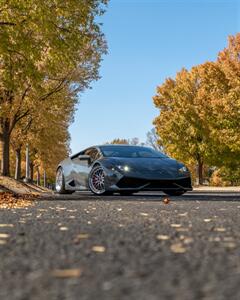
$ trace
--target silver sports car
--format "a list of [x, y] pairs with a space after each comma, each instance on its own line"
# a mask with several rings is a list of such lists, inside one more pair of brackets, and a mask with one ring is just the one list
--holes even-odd
[[58, 166], [56, 174], [56, 191], [61, 194], [67, 194], [82, 190], [89, 190], [98, 195], [112, 194], [116, 192], [123, 195], [127, 195], [141, 191], [162, 191], [169, 195], [179, 196], [187, 191], [192, 190], [190, 173], [185, 165], [169, 157], [162, 153], [147, 147], [124, 145], [103, 145], [88, 148], [62, 161]]

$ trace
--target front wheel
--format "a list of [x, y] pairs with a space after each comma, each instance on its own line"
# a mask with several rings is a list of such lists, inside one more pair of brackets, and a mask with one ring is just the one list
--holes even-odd
[[105, 188], [105, 176], [103, 168], [100, 166], [95, 166], [91, 171], [89, 175], [88, 182], [89, 188], [91, 191], [93, 193], [97, 195], [107, 195], [108, 193]]
[[59, 167], [56, 174], [56, 183], [55, 188], [57, 193], [62, 194], [71, 194], [74, 192], [72, 191], [67, 191], [65, 188], [65, 180], [62, 167]]
[[164, 193], [170, 196], [180, 196], [184, 194], [186, 192], [182, 190], [178, 191], [174, 191], [168, 190], [170, 191], [164, 191]]

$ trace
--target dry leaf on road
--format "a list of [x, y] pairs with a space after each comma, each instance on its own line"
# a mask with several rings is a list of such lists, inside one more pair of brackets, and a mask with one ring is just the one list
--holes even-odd
[[60, 227], [59, 230], [63, 231], [67, 231], [68, 229], [68, 227]]
[[168, 240], [171, 238], [167, 235], [157, 235], [156, 239], [157, 238], [159, 240]]
[[185, 253], [186, 251], [186, 247], [185, 249], [181, 243], [175, 243], [177, 244], [172, 244], [170, 248], [173, 253]]
[[0, 238], [8, 238], [9, 236], [9, 234], [4, 233], [0, 233]]
[[164, 204], [169, 204], [170, 203], [170, 199], [168, 198], [164, 198], [163, 201]]
[[104, 246], [93, 246], [92, 249], [92, 251], [99, 253], [102, 253], [106, 251], [104, 250], [106, 250]]
[[79, 269], [56, 269], [51, 272], [51, 274], [53, 277], [62, 278], [73, 278], [80, 277], [82, 273], [83, 272]]
[[171, 224], [170, 226], [174, 228], [180, 228], [181, 226], [181, 224]]

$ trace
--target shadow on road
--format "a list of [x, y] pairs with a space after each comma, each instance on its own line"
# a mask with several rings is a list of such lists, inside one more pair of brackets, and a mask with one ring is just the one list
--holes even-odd
[[139, 201], [148, 201], [159, 202], [163, 200], [163, 198], [167, 197], [175, 201], [240, 201], [240, 193], [226, 192], [189, 192], [181, 196], [175, 197], [170, 197], [160, 192], [153, 192], [147, 193], [147, 192], [135, 194], [130, 196], [123, 196], [118, 194], [110, 196], [98, 196], [94, 195], [89, 192], [78, 192], [71, 195], [58, 195], [56, 194], [52, 196], [46, 197], [44, 196], [38, 200], [51, 201], [93, 201], [134, 201], [132, 202]]

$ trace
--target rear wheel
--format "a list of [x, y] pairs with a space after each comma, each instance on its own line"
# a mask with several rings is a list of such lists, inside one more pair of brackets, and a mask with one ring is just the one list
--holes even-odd
[[168, 190], [170, 191], [164, 191], [164, 193], [170, 196], [180, 196], [184, 194], [186, 192], [181, 190], [179, 191], [174, 191]]
[[100, 166], [95, 166], [91, 171], [89, 175], [88, 182], [89, 188], [91, 191], [92, 192], [97, 195], [108, 195], [112, 193], [105, 190], [105, 176], [103, 168]]
[[72, 191], [67, 191], [65, 188], [65, 180], [62, 167], [59, 167], [56, 174], [56, 188], [55, 188], [57, 193], [62, 194], [71, 194], [74, 192]]

